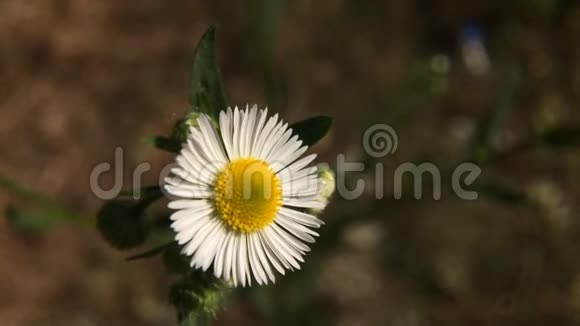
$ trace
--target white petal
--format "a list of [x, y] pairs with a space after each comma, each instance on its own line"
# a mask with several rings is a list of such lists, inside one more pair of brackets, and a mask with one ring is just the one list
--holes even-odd
[[188, 228], [183, 230], [184, 231], [177, 232], [175, 239], [179, 245], [183, 245], [193, 239], [196, 233], [210, 223], [212, 219], [208, 215], [204, 215], [204, 216], [191, 222]]
[[204, 191], [198, 188], [193, 189], [182, 186], [177, 187], [166, 183], [163, 187], [168, 193], [175, 196], [184, 198], [199, 199], [210, 198], [212, 194], [211, 192]]
[[200, 161], [205, 162], [201, 169], [196, 173], [199, 175], [215, 175], [224, 167], [227, 162], [225, 160], [214, 157], [210, 150], [209, 146], [204, 145], [204, 143], [200, 140], [202, 137], [197, 129], [193, 127], [190, 128], [192, 134], [198, 134], [199, 136], [191, 138], [187, 145], [192, 146], [194, 153], [200, 157]]
[[[264, 246], [260, 237], [259, 234], [253, 234], [251, 240], [252, 240], [258, 262], [263, 268], [272, 282], [275, 282], [275, 276], [271, 268], [270, 263], [264, 251]], [[267, 280], [264, 275], [263, 279], [266, 284]]]
[[257, 132], [256, 125], [258, 121], [257, 120], [257, 115], [258, 111], [256, 106], [253, 106], [250, 110], [249, 116], [248, 120], [249, 119], [247, 127], [248, 131], [246, 135], [247, 137], [245, 144], [245, 152], [247, 156], [251, 156], [252, 149], [253, 145], [254, 134]]
[[300, 257], [301, 256], [306, 252], [310, 251], [310, 248], [299, 240], [290, 234], [289, 234], [279, 226], [275, 223], [270, 225], [270, 226], [277, 234], [281, 239], [282, 240], [289, 244], [300, 253]]
[[307, 208], [322, 209], [326, 206], [325, 202], [324, 202], [320, 200], [303, 200], [299, 198], [283, 198], [283, 205], [285, 206], [289, 206], [301, 208]]
[[[203, 218], [202, 221], [192, 234], [191, 240], [183, 249], [182, 253], [188, 256], [192, 256], [199, 247], [207, 235], [211, 230], [215, 227], [216, 219], [210, 218], [207, 222], [203, 223]], [[192, 267], [194, 262], [192, 259], [191, 263]], [[187, 233], [188, 231], [182, 232]], [[191, 228], [192, 230], [195, 228]]]
[[[205, 205], [201, 204], [196, 207], [187, 208], [185, 209], [179, 210], [173, 213], [170, 217], [171, 221], [176, 221], [184, 219], [188, 219], [196, 216], [209, 214], [213, 209], [209, 204]], [[189, 201], [194, 202], [194, 200], [178, 200], [181, 201]], [[204, 203], [208, 201], [203, 200]]]
[[[208, 257], [211, 260], [215, 251], [216, 246], [214, 242], [220, 227], [221, 227], [221, 223], [218, 219], [214, 219], [209, 223], [209, 227], [205, 229], [200, 231], [196, 236], [188, 245], [186, 249], [186, 254], [193, 255], [191, 261], [191, 266], [195, 266], [197, 268], [204, 266]], [[208, 269], [205, 267], [204, 271]]]
[[[164, 179], [165, 185], [169, 185], [186, 190], [190, 190], [194, 192], [200, 192], [200, 194], [204, 196], [208, 193], [212, 193], [212, 187], [205, 184], [197, 183], [193, 183], [180, 177], [175, 174]], [[179, 170], [177, 167], [170, 172], [178, 172]]]
[[191, 166], [183, 156], [177, 156], [176, 160], [178, 167], [170, 169], [170, 171], [177, 176], [193, 184], [196, 184], [204, 186], [210, 186], [213, 178], [212, 174], [205, 173], [203, 172], [204, 168], [202, 167], [195, 169]]
[[[307, 146], [302, 146], [291, 154], [284, 160], [288, 163], [286, 165], [281, 168], [282, 169], [286, 167], [295, 161], [305, 153], [309, 147]], [[279, 170], [275, 172], [279, 172], [281, 170]]]
[[282, 242], [281, 243], [274, 233], [269, 227], [263, 230], [264, 237], [268, 243], [269, 247], [276, 256], [285, 267], [285, 268], [293, 270], [292, 266], [293, 268], [299, 269], [299, 265], [294, 258], [287, 249], [288, 245]]
[[241, 114], [237, 107], [235, 107], [233, 117], [233, 122], [232, 151], [233, 153], [230, 159], [235, 159], [240, 157], [241, 156], [240, 151], [240, 143], [239, 141], [241, 129]]
[[199, 230], [192, 239], [187, 245], [184, 249], [184, 253], [188, 256], [193, 256], [191, 262], [191, 266], [197, 265], [196, 267], [199, 265], [197, 260], [200, 257], [193, 254], [197, 254], [197, 253], [208, 236], [212, 234], [219, 225], [219, 220], [215, 219], [212, 219], [202, 227]]
[[[193, 227], [195, 227], [196, 223], [199, 223], [199, 220], [203, 218], [212, 215], [213, 217], [213, 208], [209, 207], [210, 208], [200, 208], [187, 210], [187, 212], [187, 214], [177, 216], [178, 212], [172, 214], [170, 218], [173, 222], [171, 224], [171, 228], [177, 233], [189, 230]], [[184, 210], [180, 212], [186, 211]]]
[[292, 131], [287, 130], [288, 124], [281, 120], [276, 126], [266, 140], [261, 152], [258, 157], [266, 159], [270, 153], [276, 148], [276, 144], [282, 141], [283, 137], [290, 137]]
[[318, 236], [318, 233], [300, 224], [286, 218], [282, 217], [276, 217], [275, 222], [294, 235], [300, 239], [307, 242], [312, 243], [316, 242], [313, 236]]
[[313, 172], [316, 172], [316, 167], [308, 168], [299, 171], [303, 173], [299, 175], [294, 174], [290, 180], [287, 173], [282, 174], [280, 173], [276, 176], [279, 176], [281, 182], [283, 187], [291, 187], [298, 188], [296, 185], [299, 183], [305, 184], [309, 187], [319, 184], [319, 177]]
[[216, 255], [214, 262], [214, 274], [217, 278], [221, 277], [223, 272], [224, 278], [225, 278], [224, 266], [225, 264], [227, 248], [233, 233], [226, 230], [226, 234], [224, 239], [223, 241], [220, 245], [220, 247]]
[[197, 200], [186, 199], [182, 199], [180, 200], [175, 200], [168, 203], [168, 208], [176, 210], [186, 209], [190, 208], [209, 207], [210, 203], [206, 200], [201, 199]]
[[197, 139], [200, 135], [195, 128], [191, 127], [190, 129], [196, 132], [191, 134], [185, 145], [185, 149], [181, 153], [187, 153], [191, 160], [189, 163], [193, 165], [196, 170], [201, 170], [207, 165], [210, 160], [205, 156], [199, 144], [201, 140]]
[[[270, 118], [264, 127], [260, 135], [257, 144], [256, 142], [255, 155], [253, 156], [257, 157], [262, 158], [261, 154], [267, 141], [271, 138], [272, 134], [277, 130], [278, 124], [278, 114], [276, 114]], [[280, 124], [281, 126], [281, 121]]]
[[244, 157], [248, 157], [250, 154], [250, 142], [252, 137], [253, 131], [253, 126], [255, 122], [256, 110], [249, 111], [247, 105], [246, 108], [243, 112], [243, 117], [241, 126], [240, 137], [240, 156]]
[[231, 108], [228, 108], [227, 113], [223, 111], [220, 112], [219, 120], [220, 130], [221, 135], [222, 139], [226, 152], [228, 158], [232, 158], [232, 125], [233, 121]]
[[247, 250], [246, 233], [241, 233], [240, 237], [237, 260], [238, 267], [237, 269], [238, 273], [238, 277], [243, 287], [245, 287], [246, 283], [247, 258]]
[[190, 135], [185, 144], [184, 144], [180, 153], [180, 156], [183, 156], [187, 164], [183, 164], [184, 162], [177, 161], [186, 169], [186, 165], [193, 171], [198, 171], [202, 169], [207, 164], [207, 160], [200, 154], [194, 145], [194, 141], [198, 142], [194, 139], [195, 135]]
[[225, 164], [228, 161], [226, 157], [224, 149], [217, 133], [212, 123], [207, 115], [203, 114], [197, 119], [203, 139], [206, 146], [207, 152], [211, 154], [213, 159], [216, 161], [220, 161]]
[[317, 167], [307, 167], [300, 170], [296, 170], [288, 168], [284, 170], [277, 174], [284, 185], [285, 185], [291, 182], [297, 182], [303, 179], [306, 179], [312, 177], [316, 177]]
[[265, 284], [269, 283], [263, 269], [258, 258], [255, 247], [255, 243], [254, 238], [257, 238], [257, 235], [253, 234], [249, 234], [247, 235], [249, 265], [253, 275], [259, 285]]
[[234, 249], [237, 236], [235, 233], [231, 233], [231, 235], [228, 240], [228, 242], [225, 248], [225, 255], [224, 265], [223, 276], [225, 280], [230, 280], [232, 276], [232, 264], [235, 248]]
[[212, 235], [208, 235], [207, 242], [204, 246], [204, 250], [203, 259], [201, 259], [201, 267], [203, 271], [207, 271], [212, 264], [215, 259], [221, 244], [226, 234], [224, 230], [223, 226], [220, 225], [213, 233]]
[[322, 189], [322, 186], [317, 179], [307, 179], [299, 182], [294, 183], [282, 187], [282, 194], [283, 198], [299, 198], [304, 200], [313, 199], [319, 198], [319, 195]]
[[309, 155], [304, 157], [290, 164], [284, 169], [279, 173], [284, 173], [288, 174], [292, 178], [293, 174], [300, 171], [301, 170], [313, 161], [317, 156], [317, 154], [311, 154]]
[[266, 227], [268, 228], [264, 229], [266, 237], [270, 239], [270, 244], [272, 244], [274, 250], [278, 252], [278, 257], [282, 257], [293, 267], [300, 270], [300, 265], [297, 261], [302, 261], [301, 255], [288, 243], [281, 238], [276, 233], [271, 227]]
[[193, 183], [205, 184], [209, 185], [211, 181], [211, 178], [208, 178], [207, 173], [201, 173], [204, 169], [205, 162], [198, 162], [194, 155], [191, 153], [189, 149], [185, 149], [181, 154], [176, 157], [176, 162], [179, 168], [174, 169], [183, 171], [183, 173], [179, 175], [183, 178], [192, 182]]
[[[266, 232], [277, 246], [279, 250], [285, 252], [283, 253], [288, 254], [293, 258], [288, 260], [296, 269], [300, 269], [300, 264], [296, 261], [303, 262], [302, 254], [294, 247], [292, 243], [288, 241], [279, 234], [277, 233], [275, 228], [276, 226], [275, 224], [271, 224], [270, 226], [266, 228]], [[287, 255], [284, 257], [288, 257]]]
[[285, 270], [282, 266], [280, 261], [274, 253], [265, 237], [263, 230], [262, 230], [258, 233], [261, 245], [260, 247], [262, 248], [268, 259], [268, 260], [279, 273], [283, 275], [285, 274]]
[[321, 189], [320, 179], [316, 176], [310, 176], [296, 181], [283, 183], [281, 189], [283, 197], [306, 197], [320, 194]]
[[303, 225], [315, 228], [317, 228], [324, 224], [323, 221], [310, 214], [305, 213], [295, 210], [284, 207], [280, 207], [278, 214]]
[[[281, 145], [273, 150], [268, 156], [267, 161], [273, 164], [275, 163], [281, 166], [285, 166], [291, 163], [288, 159], [295, 152], [299, 149], [302, 144], [302, 140], [298, 140], [298, 136], [296, 135], [289, 140], [285, 143], [281, 143]], [[291, 128], [287, 132], [291, 132]]]
[[238, 267], [237, 263], [238, 255], [238, 248], [240, 245], [240, 238], [239, 234], [235, 234], [233, 244], [231, 248], [229, 248], [232, 253], [231, 262], [231, 274], [233, 283], [236, 288], [238, 284], [238, 271], [237, 273]]
[[211, 162], [206, 158], [199, 148], [200, 146], [198, 142], [195, 138], [189, 138], [181, 153], [183, 158], [182, 160], [178, 155], [177, 161], [182, 169], [186, 170], [187, 174], [194, 178], [198, 179], [200, 183], [204, 183], [208, 185], [212, 185], [217, 173], [224, 164], [217, 162]]
[[[260, 138], [263, 132], [263, 129], [266, 121], [267, 115], [267, 109], [264, 109], [259, 111], [258, 120], [255, 130], [252, 142], [251, 143], [250, 156], [255, 157], [256, 157], [257, 153], [257, 145]], [[256, 104], [253, 108], [257, 108]]]
[[[278, 131], [279, 132], [271, 137], [273, 142], [271, 146], [268, 150], [263, 153], [265, 160], [270, 161], [273, 155], [277, 153], [278, 151], [283, 149], [285, 144], [287, 143], [292, 135], [292, 130], [287, 128], [288, 124], [285, 123]], [[298, 139], [298, 136], [294, 136], [294, 141]]]

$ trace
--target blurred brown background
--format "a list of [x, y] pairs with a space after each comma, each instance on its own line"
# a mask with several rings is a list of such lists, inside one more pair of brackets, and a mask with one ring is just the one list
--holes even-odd
[[[577, 219], [580, 179], [577, 123], [580, 98], [580, 3], [573, 1], [542, 0], [518, 1], [311, 1], [255, 0], [244, 2], [182, 1], [4, 0], [0, 2], [0, 182], [0, 205], [9, 212], [19, 210], [41, 217], [50, 208], [66, 207], [76, 214], [71, 220], [34, 233], [16, 229], [3, 219], [0, 225], [0, 324], [5, 325], [172, 325], [175, 321], [166, 293], [169, 280], [157, 259], [125, 263], [126, 253], [119, 253], [104, 243], [93, 227], [95, 214], [102, 202], [91, 193], [88, 184], [90, 170], [100, 162], [113, 162], [114, 146], [126, 148], [125, 172], [146, 159], [155, 169], [146, 175], [147, 183], [156, 183], [158, 171], [172, 156], [156, 151], [146, 140], [150, 135], [167, 133], [187, 107], [188, 66], [196, 43], [208, 25], [217, 25], [219, 61], [230, 104], [256, 103], [282, 113], [288, 122], [321, 113], [336, 118], [331, 133], [313, 149], [319, 153], [319, 161], [335, 165], [337, 154], [344, 153], [349, 161], [365, 161], [367, 172], [349, 175], [349, 185], [358, 177], [372, 184], [376, 160], [365, 155], [360, 140], [366, 128], [376, 123], [390, 124], [399, 134], [398, 152], [379, 161], [385, 164], [385, 199], [376, 201], [370, 186], [363, 197], [349, 202], [337, 195], [323, 217], [328, 225], [302, 270], [280, 280], [275, 286], [235, 292], [225, 310], [217, 314], [216, 325], [258, 324], [263, 325], [574, 325], [580, 324], [580, 239]], [[390, 177], [399, 162], [434, 162], [445, 172], [464, 160], [475, 160], [483, 167], [479, 200], [463, 201], [444, 189], [442, 201], [433, 201], [429, 190], [420, 201], [409, 195], [394, 201]], [[114, 182], [109, 174], [103, 184]]]

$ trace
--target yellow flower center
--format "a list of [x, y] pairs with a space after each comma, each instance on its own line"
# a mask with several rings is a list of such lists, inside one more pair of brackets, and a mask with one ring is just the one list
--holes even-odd
[[265, 161], [249, 158], [240, 158], [229, 163], [218, 175], [214, 187], [214, 204], [220, 219], [233, 230], [240, 232], [248, 233], [261, 230], [272, 222], [281, 203], [281, 191], [280, 180], [273, 172]]

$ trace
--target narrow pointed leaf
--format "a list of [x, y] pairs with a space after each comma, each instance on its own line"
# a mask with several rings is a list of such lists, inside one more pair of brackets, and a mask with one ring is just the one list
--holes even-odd
[[302, 140], [304, 145], [310, 146], [316, 143], [326, 135], [330, 128], [332, 124], [332, 118], [327, 116], [318, 116], [311, 118], [297, 122], [291, 125], [290, 128], [292, 128], [294, 133], [298, 135], [300, 140]]
[[222, 84], [216, 58], [215, 35], [215, 27], [210, 27], [202, 37], [198, 44], [194, 55], [191, 73], [190, 91], [189, 100], [192, 111], [197, 112], [205, 113], [214, 118], [218, 118], [218, 113], [227, 108], [227, 103]]

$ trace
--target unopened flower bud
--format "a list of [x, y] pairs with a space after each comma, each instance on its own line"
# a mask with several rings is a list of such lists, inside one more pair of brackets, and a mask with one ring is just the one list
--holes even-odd
[[319, 200], [324, 204], [322, 209], [311, 209], [311, 213], [318, 214], [322, 212], [328, 203], [330, 198], [335, 190], [335, 174], [333, 170], [327, 164], [323, 163], [317, 165], [319, 182], [320, 182], [319, 188]]
[[181, 142], [185, 142], [190, 132], [190, 127], [198, 128], [198, 124], [197, 119], [199, 118], [200, 114], [196, 112], [188, 112], [185, 116], [177, 121], [172, 130], [171, 138], [177, 139]]
[[327, 199], [331, 197], [335, 190], [335, 174], [333, 170], [329, 168], [327, 164], [320, 164], [317, 166], [318, 170], [318, 176], [322, 184], [320, 195]]

